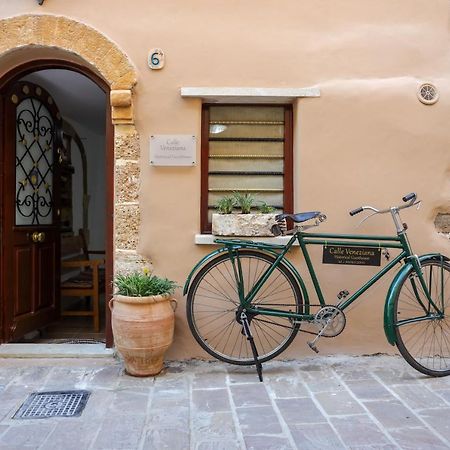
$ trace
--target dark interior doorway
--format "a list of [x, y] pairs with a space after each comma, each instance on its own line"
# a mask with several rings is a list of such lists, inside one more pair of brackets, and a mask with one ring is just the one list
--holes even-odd
[[[112, 228], [105, 218], [111, 209], [112, 175], [107, 168], [112, 166], [110, 159], [112, 151], [107, 152], [111, 144], [112, 127], [109, 120], [109, 89], [104, 84], [96, 82], [95, 76], [87, 77], [74, 67], [47, 62], [35, 67], [26, 67], [4, 82], [2, 87], [2, 115], [6, 112], [4, 107], [8, 100], [5, 95], [14, 85], [45, 92], [57, 108], [62, 123], [55, 133], [55, 145], [53, 157], [55, 161], [55, 178], [50, 181], [43, 180], [43, 173], [28, 167], [21, 180], [29, 183], [34, 173], [44, 187], [55, 182], [54, 215], [57, 219], [52, 225], [57, 228], [58, 242], [55, 252], [57, 263], [51, 277], [45, 274], [39, 282], [44, 288], [41, 301], [44, 305], [49, 292], [56, 292], [57, 310], [17, 331], [21, 303], [7, 304], [6, 288], [7, 284], [5, 269], [8, 265], [7, 252], [2, 254], [2, 268], [1, 341], [8, 342], [28, 340], [35, 341], [83, 341], [88, 339], [112, 342], [108, 311], [105, 306], [105, 286], [108, 295], [112, 269]], [[31, 280], [39, 280], [37, 265], [25, 257], [22, 262]], [[6, 140], [18, 135], [2, 129], [2, 153], [3, 163], [8, 146]], [[40, 306], [35, 300], [31, 300], [27, 311], [28, 317], [36, 317]], [[98, 278], [95, 283], [99, 289], [97, 306], [91, 281], [93, 269], [97, 272]], [[6, 177], [2, 172], [2, 210], [5, 211]], [[32, 241], [31, 232], [24, 233], [33, 249], [40, 249], [43, 243]], [[10, 224], [13, 230], [24, 230], [23, 225], [15, 222]], [[26, 299], [36, 288], [23, 290], [21, 296]], [[84, 266], [77, 266], [72, 262], [89, 259], [89, 263]], [[10, 185], [16, 185], [20, 178], [17, 174]], [[51, 151], [43, 149], [41, 159]], [[5, 127], [17, 125], [11, 122], [5, 122]], [[31, 156], [31, 164], [35, 164], [36, 156]], [[3, 248], [8, 248], [8, 243], [3, 240]], [[92, 249], [99, 253], [86, 253]], [[92, 259], [99, 263], [94, 265]]]

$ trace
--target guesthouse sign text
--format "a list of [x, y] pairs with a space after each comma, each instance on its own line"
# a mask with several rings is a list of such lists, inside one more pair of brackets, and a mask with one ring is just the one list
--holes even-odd
[[342, 246], [327, 245], [323, 247], [323, 258], [322, 263], [327, 264], [361, 265], [370, 266], [380, 266], [381, 262], [381, 248], [362, 247]]
[[196, 164], [196, 137], [192, 135], [155, 135], [150, 137], [150, 164], [157, 166], [192, 166]]

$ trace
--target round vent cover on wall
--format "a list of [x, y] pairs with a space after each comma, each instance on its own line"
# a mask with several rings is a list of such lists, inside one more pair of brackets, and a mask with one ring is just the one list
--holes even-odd
[[421, 102], [425, 104], [430, 105], [436, 103], [439, 97], [439, 95], [436, 87], [430, 83], [425, 83], [421, 85], [420, 84], [418, 91], [418, 97]]

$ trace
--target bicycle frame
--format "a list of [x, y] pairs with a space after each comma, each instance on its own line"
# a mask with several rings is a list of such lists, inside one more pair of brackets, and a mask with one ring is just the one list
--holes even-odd
[[[400, 262], [410, 262], [418, 277], [421, 286], [430, 304], [438, 314], [443, 314], [431, 298], [425, 282], [418, 257], [412, 253], [407, 236], [404, 231], [395, 236], [355, 235], [337, 234], [308, 233], [297, 231], [285, 246], [277, 245], [273, 246], [263, 243], [252, 242], [250, 247], [261, 250], [272, 250], [271, 253], [278, 255], [273, 263], [261, 276], [250, 291], [244, 296], [245, 289], [238, 249], [246, 246], [246, 241], [217, 239], [216, 242], [224, 244], [230, 255], [237, 284], [241, 307], [251, 314], [260, 314], [269, 316], [286, 317], [294, 321], [313, 320], [315, 314], [311, 314], [309, 302], [305, 301], [305, 311], [299, 312], [289, 312], [256, 306], [252, 307], [252, 301], [278, 265], [286, 262], [285, 256], [297, 240], [304, 257], [320, 306], [325, 307], [326, 303], [314, 267], [307, 249], [307, 245], [342, 245], [354, 247], [366, 247], [396, 249], [402, 250], [395, 258], [373, 276], [369, 280], [347, 299], [344, 300], [337, 305], [343, 311], [347, 308], [365, 292]], [[290, 263], [289, 268], [293, 272], [297, 279], [301, 278], [297, 270]], [[412, 279], [413, 289], [417, 289], [414, 284]], [[422, 303], [422, 307], [427, 311]]]

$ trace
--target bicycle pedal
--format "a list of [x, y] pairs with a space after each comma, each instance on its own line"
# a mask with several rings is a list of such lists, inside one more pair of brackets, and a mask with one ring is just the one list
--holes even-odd
[[312, 342], [307, 342], [308, 346], [316, 353], [319, 353], [319, 351], [315, 344]]

